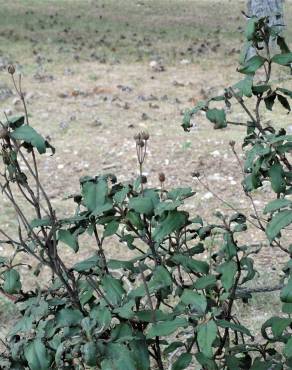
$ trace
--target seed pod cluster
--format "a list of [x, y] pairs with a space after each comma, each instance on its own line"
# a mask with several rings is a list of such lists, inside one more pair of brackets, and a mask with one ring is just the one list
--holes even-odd
[[134, 135], [134, 140], [136, 141], [136, 145], [142, 148], [143, 148], [148, 140], [149, 140], [150, 136], [148, 132], [146, 131], [142, 131]]

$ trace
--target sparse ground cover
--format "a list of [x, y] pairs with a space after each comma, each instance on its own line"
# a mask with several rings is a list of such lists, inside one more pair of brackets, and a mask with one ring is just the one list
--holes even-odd
[[[46, 157], [39, 166], [48, 191], [60, 215], [71, 212], [70, 202], [64, 200], [65, 196], [78, 191], [78, 178], [88, 173], [115, 172], [121, 180], [136, 177], [135, 145], [132, 137], [138, 130], [147, 129], [151, 135], [149, 155], [146, 164], [149, 186], [158, 182], [157, 173], [162, 170], [167, 174], [167, 185], [191, 185], [197, 193], [188, 206], [190, 212], [211, 218], [214, 209], [229, 210], [212, 193], [198, 185], [191, 176], [193, 170], [202, 172], [211, 189], [238, 209], [253, 210], [240, 188], [240, 170], [228, 147], [229, 139], [239, 141], [244, 132], [238, 128], [215, 131], [200, 116], [190, 136], [186, 135], [180, 127], [182, 110], [219, 91], [226, 85], [238, 80], [233, 61], [237, 60], [241, 39], [239, 30], [245, 25], [239, 10], [244, 9], [244, 1], [199, 1], [175, 0], [135, 1], [131, 0], [111, 1], [60, 1], [34, 0], [7, 2], [0, 0], [1, 23], [0, 27], [1, 109], [9, 115], [21, 114], [22, 107], [15, 94], [8, 94], [12, 87], [5, 67], [12, 61], [23, 74], [30, 116], [38, 130], [49, 138], [58, 151], [54, 157]], [[237, 310], [258, 328], [270, 313], [279, 311], [273, 300], [277, 293], [253, 297], [256, 302], [252, 312], [247, 304]], [[273, 279], [282, 255], [277, 250], [272, 254], [263, 250], [256, 259], [259, 272], [258, 284], [277, 283]], [[0, 297], [0, 312], [1, 330], [4, 334], [15, 316], [15, 308], [5, 299]], [[4, 227], [13, 230], [16, 224], [13, 212], [2, 199], [0, 221]], [[280, 107], [275, 113], [280, 126], [289, 128], [291, 120]], [[248, 241], [262, 241], [265, 237], [252, 230], [247, 235]], [[94, 247], [84, 242], [83, 254], [88, 256]], [[292, 16], [292, 6], [286, 3], [287, 25]], [[259, 208], [270, 190], [265, 194], [258, 194], [256, 201]], [[284, 71], [279, 70], [279, 78], [292, 79]], [[114, 239], [112, 247], [107, 253], [117, 255]], [[242, 116], [234, 110], [235, 117], [239, 122]], [[288, 32], [288, 40], [292, 40], [292, 26]], [[66, 251], [69, 258], [75, 259], [71, 252]], [[27, 285], [35, 283], [28, 277]], [[0, 246], [2, 254], [7, 252]]]

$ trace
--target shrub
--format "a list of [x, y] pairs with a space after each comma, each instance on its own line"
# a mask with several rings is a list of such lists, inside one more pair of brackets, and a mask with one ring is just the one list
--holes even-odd
[[[279, 248], [291, 258], [292, 251], [282, 234], [292, 221], [291, 199], [291, 166], [290, 161], [292, 137], [270, 125], [265, 127], [261, 120], [260, 109], [263, 103], [268, 110], [272, 110], [276, 100], [290, 112], [288, 98], [292, 98], [292, 91], [271, 84], [272, 65], [291, 66], [292, 56], [285, 41], [275, 28], [269, 27], [267, 19], [250, 18], [245, 36], [249, 44], [255, 46], [256, 54], [237, 70], [246, 77], [234, 86], [225, 89], [224, 94], [201, 103], [184, 114], [183, 129], [190, 130], [192, 116], [201, 109], [217, 129], [233, 124], [246, 126], [247, 134], [243, 142], [246, 158], [242, 169], [244, 177], [243, 186], [254, 207], [254, 217], [235, 212], [229, 216], [217, 213], [217, 223], [207, 224], [200, 216], [192, 217], [183, 208], [183, 203], [195, 194], [191, 188], [165, 189], [165, 174], [158, 174], [160, 188], [149, 188], [142, 170], [150, 140], [147, 131], [134, 136], [140, 175], [134, 182], [120, 183], [112, 173], [80, 178], [80, 193], [72, 197], [77, 207], [73, 217], [59, 218], [39, 177], [36, 156], [55, 149], [29, 124], [24, 94], [15, 79], [15, 70], [10, 66], [9, 72], [23, 104], [25, 116], [7, 120], [0, 131], [3, 166], [0, 185], [3, 194], [14, 207], [19, 226], [17, 236], [11, 236], [1, 229], [2, 243], [14, 248], [11, 255], [0, 259], [1, 291], [14, 299], [22, 315], [3, 344], [5, 348], [1, 356], [1, 369], [76, 369], [93, 368], [105, 370], [147, 370], [152, 368], [179, 370], [197, 366], [203, 369], [280, 369], [292, 367], [292, 292], [291, 259], [283, 269], [281, 300], [283, 304], [283, 313], [264, 322], [261, 333], [254, 333], [240, 323], [234, 313], [234, 303], [238, 300], [249, 301], [254, 290], [245, 287], [255, 276], [253, 256], [257, 252], [252, 245], [241, 245], [238, 236], [247, 231], [249, 223], [264, 232], [271, 247]], [[61, 254], [64, 243], [74, 252], [79, 254], [79, 239], [84, 234], [91, 236], [97, 248], [93, 255], [70, 266]], [[28, 290], [21, 287], [25, 279], [19, 267], [27, 262], [18, 262], [25, 253], [37, 262], [31, 270], [36, 276], [46, 267], [50, 272], [50, 279]], [[257, 210], [253, 201], [253, 190], [261, 188], [264, 180], [270, 183], [275, 196], [261, 211]], [[238, 102], [248, 116], [247, 122], [233, 122], [228, 120], [225, 108], [211, 108], [214, 103], [223, 102], [228, 109], [233, 102]], [[133, 257], [122, 260], [108, 258], [113, 236], [118, 241], [121, 252], [130, 250]], [[271, 56], [270, 38], [275, 38], [283, 53]], [[214, 247], [210, 258], [202, 258], [211, 242]], [[257, 79], [256, 74], [259, 69], [264, 69], [265, 81]], [[255, 101], [255, 111], [250, 110], [245, 97]], [[231, 147], [240, 164], [235, 148], [235, 142], [230, 142]], [[27, 209], [33, 210], [35, 215], [32, 220]]]

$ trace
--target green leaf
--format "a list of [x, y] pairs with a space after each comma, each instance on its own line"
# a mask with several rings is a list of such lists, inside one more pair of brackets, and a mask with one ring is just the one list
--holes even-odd
[[247, 270], [247, 273], [241, 282], [241, 285], [248, 281], [252, 280], [254, 277], [256, 273], [256, 271], [254, 268], [254, 260], [248, 257], [243, 257], [240, 261], [241, 267], [242, 265], [242, 271]]
[[288, 359], [292, 358], [292, 336], [287, 342], [283, 351], [284, 355], [288, 358], [290, 358]]
[[148, 349], [146, 340], [145, 339], [144, 335], [141, 335], [141, 339], [135, 340], [130, 343], [130, 348], [132, 352], [132, 355], [136, 364], [136, 367], [140, 370], [150, 370], [150, 362]]
[[139, 366], [135, 363], [135, 359], [133, 357], [132, 351], [129, 350], [126, 345], [115, 343], [109, 343], [106, 349], [107, 353], [106, 354], [106, 359], [101, 362], [101, 370], [137, 370]]
[[17, 270], [13, 269], [12, 269], [5, 271], [4, 274], [3, 273], [4, 281], [3, 288], [5, 292], [9, 294], [13, 294], [18, 293], [21, 289], [21, 285], [20, 276]]
[[[195, 354], [196, 359], [205, 369], [212, 370], [218, 370], [218, 369], [217, 365], [215, 361], [210, 359], [201, 352], [199, 352]], [[234, 370], [236, 369], [231, 369]]]
[[229, 259], [232, 259], [235, 255], [236, 257], [237, 252], [237, 248], [236, 244], [235, 244], [231, 233], [230, 232], [226, 232], [224, 235], [224, 249]]
[[192, 127], [191, 120], [192, 116], [201, 110], [207, 109], [206, 108], [208, 103], [205, 101], [200, 101], [195, 107], [191, 109], [187, 109], [184, 113], [183, 121], [182, 126], [184, 130], [184, 131], [189, 132], [191, 127]]
[[[105, 205], [107, 197], [108, 191], [108, 187], [107, 183], [105, 179], [100, 179], [97, 183], [90, 181], [86, 181], [86, 182], [82, 184], [82, 193], [84, 200], [84, 204], [87, 208], [88, 210], [92, 212], [96, 211], [98, 213], [99, 209], [100, 210], [101, 214], [104, 210], [103, 206]], [[111, 208], [110, 206], [109, 204], [109, 208]]]
[[199, 290], [212, 288], [216, 286], [216, 281], [217, 283], [216, 277], [213, 275], [206, 275], [196, 280], [196, 281], [194, 284], [194, 288], [198, 289]]
[[15, 324], [9, 332], [9, 335], [13, 335], [21, 333], [26, 333], [30, 332], [33, 326], [34, 319], [32, 316], [26, 317], [24, 316]]
[[161, 202], [156, 206], [155, 211], [155, 215], [161, 216], [164, 212], [176, 210], [179, 206], [183, 204], [182, 201], [178, 200], [174, 201], [165, 201]]
[[82, 351], [85, 364], [89, 366], [96, 366], [97, 364], [97, 356], [98, 356], [96, 344], [92, 342], [89, 342], [84, 344]]
[[69, 230], [61, 229], [58, 232], [58, 240], [64, 243], [74, 250], [74, 252], [77, 252], [79, 248], [77, 239], [76, 238]]
[[290, 52], [291, 53], [278, 54], [273, 56], [271, 60], [271, 61], [280, 65], [286, 66], [290, 66], [290, 65], [292, 62], [292, 53]]
[[153, 237], [155, 241], [160, 242], [167, 236], [171, 234], [172, 232], [177, 231], [186, 224], [186, 222], [187, 218], [185, 213], [184, 212], [174, 211], [170, 211], [167, 216], [156, 228], [153, 234]]
[[215, 124], [214, 128], [217, 129], [223, 128], [227, 126], [226, 119], [226, 115], [224, 110], [223, 109], [219, 109], [215, 108], [213, 109], [208, 109], [206, 115], [207, 119], [211, 122]]
[[171, 370], [182, 370], [187, 368], [190, 364], [192, 360], [192, 356], [190, 353], [186, 352], [187, 353], [182, 353], [177, 359], [172, 366]]
[[251, 75], [255, 73], [260, 67], [262, 67], [266, 60], [266, 59], [260, 56], [257, 55], [247, 60], [243, 67], [239, 68], [238, 71], [239, 72], [244, 74]]
[[282, 311], [283, 313], [292, 314], [292, 303], [283, 303], [282, 307]]
[[136, 300], [132, 299], [121, 307], [114, 310], [114, 313], [118, 313], [120, 317], [128, 319], [132, 318], [134, 315], [134, 311], [133, 313], [132, 309], [135, 305], [135, 301]]
[[254, 95], [257, 95], [262, 94], [267, 91], [271, 89], [271, 86], [266, 84], [261, 84], [263, 85], [255, 85], [252, 87], [252, 91]]
[[83, 317], [82, 313], [79, 310], [75, 309], [69, 309], [65, 308], [56, 313], [56, 321], [57, 325], [61, 327], [74, 326], [79, 325]]
[[256, 30], [256, 27], [258, 20], [256, 17], [252, 17], [248, 20], [245, 32], [246, 39], [249, 41], [252, 41], [254, 39]]
[[263, 213], [265, 214], [269, 213], [274, 212], [282, 208], [289, 207], [291, 208], [292, 204], [292, 201], [287, 199], [275, 199], [267, 204], [264, 209]]
[[98, 261], [99, 263], [100, 257], [97, 255], [93, 255], [93, 256], [83, 261], [76, 263], [73, 267], [74, 270], [78, 272], [88, 271], [89, 270], [94, 267], [98, 266]]
[[[142, 311], [137, 311], [135, 314], [136, 317], [141, 321], [149, 323], [153, 323], [153, 311], [151, 310], [140, 310]], [[172, 313], [167, 313], [162, 311], [158, 309], [156, 309], [155, 312], [155, 319], [158, 321], [168, 321], [173, 319], [174, 318], [174, 314]]]
[[183, 200], [192, 196], [196, 193], [194, 192], [193, 192], [191, 187], [186, 187], [188, 188], [179, 188], [173, 189], [167, 193], [167, 198], [172, 200], [174, 201], [179, 200]]
[[181, 297], [181, 302], [185, 304], [186, 305], [190, 305], [192, 310], [192, 311], [196, 311], [200, 315], [205, 313], [207, 306], [207, 301], [205, 297], [201, 294], [195, 292], [188, 289], [185, 289]]
[[233, 261], [229, 261], [220, 265], [218, 269], [218, 272], [222, 274], [220, 279], [222, 283], [222, 285], [225, 290], [225, 291], [229, 291], [233, 285], [235, 275], [237, 271], [237, 266], [235, 262]]
[[280, 338], [283, 334], [284, 330], [291, 325], [292, 321], [291, 319], [285, 318], [276, 317], [272, 317], [266, 321], [262, 326], [261, 331], [262, 335], [265, 339], [270, 340], [274, 339], [269, 337], [266, 331], [267, 328], [271, 328], [273, 335], [275, 339]]
[[246, 159], [244, 164], [244, 168], [245, 172], [247, 172], [253, 168], [253, 165], [256, 158], [261, 157], [262, 157], [269, 154], [271, 151], [272, 150], [268, 147], [265, 147], [261, 144], [256, 143], [252, 148], [252, 149], [247, 152]]
[[233, 88], [238, 89], [241, 96], [251, 97], [253, 95], [252, 90], [253, 79], [251, 76], [247, 76], [246, 78], [233, 85]]
[[111, 313], [107, 307], [94, 307], [90, 312], [90, 317], [98, 322], [99, 327], [103, 329], [103, 330], [107, 330], [110, 326], [111, 325], [112, 317]]
[[25, 358], [28, 363], [30, 369], [33, 370], [48, 370], [50, 367], [51, 360], [50, 356], [49, 356], [46, 348], [40, 339], [35, 339], [27, 345], [24, 349], [24, 354]]
[[137, 270], [139, 269], [137, 268], [135, 268], [133, 262], [132, 262], [125, 260], [117, 260], [111, 259], [109, 260], [108, 261], [108, 267], [113, 270], [122, 269], [127, 269], [132, 271]]
[[287, 110], [288, 110], [288, 114], [291, 110], [291, 108], [289, 103], [286, 97], [283, 96], [279, 94], [277, 94], [277, 97], [282, 106]]
[[224, 320], [217, 320], [216, 322], [218, 326], [225, 329], [226, 328], [228, 328], [234, 331], [236, 331], [246, 335], [252, 337], [251, 333], [250, 332], [247, 328], [240, 324], [235, 324], [231, 322]]
[[285, 54], [290, 52], [290, 50], [286, 42], [284, 37], [278, 35], [277, 39], [277, 43], [280, 48], [282, 53]]
[[129, 191], [129, 187], [128, 185], [123, 188], [123, 189], [119, 191], [114, 194], [113, 198], [116, 203], [121, 204], [123, 203]]
[[291, 276], [287, 284], [282, 290], [280, 296], [282, 302], [287, 303], [292, 303], [292, 278]]
[[[172, 280], [170, 275], [168, 271], [165, 267], [161, 266], [157, 266], [154, 271], [151, 279], [148, 284], [148, 288], [150, 293], [151, 294], [160, 290], [161, 289], [169, 287], [172, 285]], [[138, 288], [134, 289], [129, 293], [128, 297], [134, 298], [135, 297], [141, 297], [145, 296], [146, 293], [144, 284], [141, 284]]]
[[140, 214], [144, 214], [149, 216], [153, 214], [154, 209], [154, 205], [152, 199], [149, 197], [137, 196], [139, 197], [132, 198], [130, 199], [129, 204], [129, 208]]
[[148, 285], [149, 285], [150, 292], [157, 290], [161, 288], [171, 286], [172, 284], [172, 279], [168, 271], [165, 267], [161, 266], [157, 266], [154, 271], [153, 274], [152, 278], [149, 283]]
[[267, 109], [268, 110], [272, 111], [275, 100], [277, 96], [277, 95], [275, 92], [273, 93], [267, 97], [265, 98], [264, 99], [265, 104]]
[[177, 348], [184, 347], [184, 346], [183, 342], [172, 342], [169, 346], [165, 348], [163, 352], [165, 356], [166, 355], [167, 355], [175, 351]]
[[120, 304], [122, 300], [122, 298], [125, 293], [125, 291], [122, 285], [122, 282], [118, 279], [116, 279], [109, 275], [103, 277], [102, 282], [102, 286], [107, 298], [110, 302], [111, 304], [115, 306]]
[[31, 221], [30, 226], [33, 228], [41, 227], [46, 226], [50, 226], [52, 225], [52, 221], [49, 217], [45, 217], [40, 219], [35, 219]]
[[291, 98], [292, 98], [292, 91], [285, 88], [277, 88], [277, 91], [279, 91], [283, 93], [287, 96]]
[[269, 361], [265, 360], [261, 361], [260, 358], [256, 358], [253, 363], [252, 368], [251, 366], [250, 370], [268, 370], [273, 369], [278, 370], [282, 370], [282, 367], [279, 368], [275, 366], [272, 365], [274, 365], [272, 361]]
[[209, 320], [207, 323], [201, 324], [198, 326], [197, 333], [197, 339], [199, 347], [201, 351], [206, 357], [211, 358], [213, 354], [212, 349], [212, 345], [216, 338], [217, 334], [217, 326], [213, 320]]
[[23, 125], [25, 121], [25, 120], [24, 116], [17, 116], [15, 117], [9, 117], [8, 122], [8, 127], [9, 127], [14, 130], [19, 127]]
[[39, 153], [42, 154], [46, 152], [46, 144], [44, 138], [34, 130], [31, 126], [25, 125], [26, 126], [21, 126], [15, 129], [10, 135], [13, 139], [17, 140], [21, 140], [33, 146], [34, 147], [36, 147]]
[[147, 335], [147, 339], [150, 339], [157, 336], [166, 336], [170, 335], [176, 331], [177, 329], [181, 327], [186, 328], [189, 324], [187, 319], [178, 317], [171, 321], [165, 321], [157, 323], [152, 325], [148, 331]]
[[283, 210], [274, 215], [272, 219], [267, 225], [266, 230], [266, 234], [270, 242], [272, 242], [279, 234], [282, 229], [286, 227], [292, 223], [292, 210]]
[[209, 270], [209, 264], [205, 262], [200, 260], [196, 260], [187, 255], [188, 256], [186, 256], [182, 254], [174, 254], [172, 258], [171, 256], [171, 261], [179, 265], [182, 265], [187, 272], [193, 271], [198, 272], [204, 274], [208, 274]]
[[137, 212], [131, 211], [129, 211], [126, 216], [126, 220], [130, 222], [131, 224], [139, 230], [143, 230], [144, 229], [144, 225], [142, 220], [140, 216]]
[[107, 237], [114, 235], [117, 231], [119, 227], [119, 222], [118, 222], [114, 220], [107, 224], [107, 226], [105, 228], [103, 235], [104, 238]]

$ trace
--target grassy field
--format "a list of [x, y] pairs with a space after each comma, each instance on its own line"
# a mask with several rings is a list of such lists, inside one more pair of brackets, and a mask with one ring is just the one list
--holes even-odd
[[[69, 214], [73, 207], [62, 198], [78, 190], [78, 178], [87, 174], [93, 175], [103, 172], [115, 172], [121, 180], [135, 177], [137, 172], [133, 136], [139, 130], [146, 129], [151, 133], [150, 148], [146, 166], [149, 185], [158, 184], [157, 173], [163, 170], [167, 177], [167, 186], [179, 185], [191, 185], [197, 193], [193, 201], [188, 204], [189, 211], [211, 218], [214, 210], [228, 211], [227, 207], [193, 181], [191, 173], [198, 170], [203, 173], [212, 190], [241, 210], [252, 212], [251, 205], [245, 198], [240, 186], [241, 178], [239, 168], [228, 147], [229, 139], [240, 141], [245, 133], [241, 128], [229, 128], [216, 132], [200, 115], [191, 134], [184, 133], [180, 126], [184, 109], [220, 91], [226, 86], [240, 79], [236, 70], [245, 21], [240, 11], [246, 8], [243, 0], [118, 0], [22, 0], [8, 1], [0, 0], [0, 108], [10, 116], [22, 113], [22, 107], [13, 90], [6, 68], [8, 63], [13, 63], [22, 74], [31, 123], [55, 145], [57, 151], [55, 157], [45, 157], [40, 163], [40, 174], [59, 214]], [[277, 293], [254, 297], [255, 307], [238, 305], [238, 312], [256, 329], [266, 318], [263, 307], [268, 314], [280, 310], [275, 301]], [[266, 247], [257, 258], [258, 284], [273, 283], [282, 256], [279, 251], [270, 251]], [[0, 296], [0, 331], [4, 335], [15, 317], [15, 309]], [[14, 232], [16, 225], [14, 214], [5, 201], [0, 200], [1, 211], [0, 222], [7, 230]], [[276, 108], [275, 117], [278, 124], [287, 128], [291, 122], [282, 108]], [[292, 41], [292, 4], [286, 2], [287, 37]], [[264, 236], [251, 229], [246, 241], [264, 240]], [[287, 81], [286, 86], [292, 85], [291, 77], [280, 69], [277, 76]], [[261, 208], [269, 194], [256, 194], [257, 205]], [[89, 256], [94, 247], [86, 244], [81, 252]], [[246, 117], [235, 108], [234, 117], [239, 120]], [[114, 244], [107, 253], [119, 253]], [[160, 72], [149, 64], [155, 61]], [[0, 246], [0, 255], [8, 252]], [[69, 261], [75, 258], [67, 251]], [[273, 119], [268, 114], [266, 120]]]

